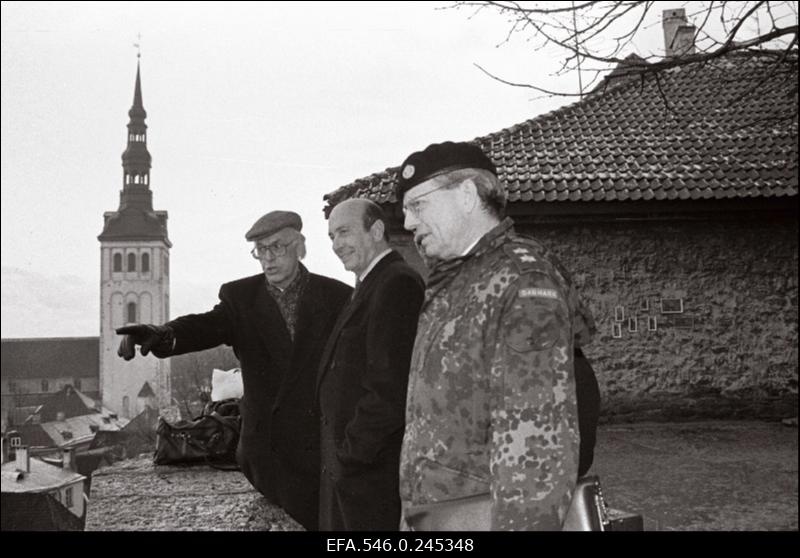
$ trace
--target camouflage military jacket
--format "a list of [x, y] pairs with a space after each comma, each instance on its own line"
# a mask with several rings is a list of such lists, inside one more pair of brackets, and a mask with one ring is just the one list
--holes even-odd
[[594, 328], [590, 313], [583, 307], [559, 264], [536, 241], [516, 235], [508, 218], [483, 237], [467, 256], [441, 263], [431, 274], [419, 322], [410, 371], [400, 474], [400, 490], [406, 517], [429, 505], [485, 494], [491, 499], [491, 530], [560, 530], [577, 478], [579, 438], [573, 368], [573, 348], [576, 338], [588, 343]]

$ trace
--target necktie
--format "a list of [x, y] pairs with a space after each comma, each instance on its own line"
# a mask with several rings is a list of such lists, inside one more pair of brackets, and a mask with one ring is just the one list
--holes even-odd
[[355, 298], [359, 288], [361, 281], [358, 279], [357, 278], [354, 289], [351, 295], [351, 300], [353, 300]]

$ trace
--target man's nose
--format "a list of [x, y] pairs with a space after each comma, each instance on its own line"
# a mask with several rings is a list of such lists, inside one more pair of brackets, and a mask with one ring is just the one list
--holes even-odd
[[414, 230], [419, 223], [419, 222], [413, 212], [409, 211], [404, 214], [404, 228], [410, 231]]

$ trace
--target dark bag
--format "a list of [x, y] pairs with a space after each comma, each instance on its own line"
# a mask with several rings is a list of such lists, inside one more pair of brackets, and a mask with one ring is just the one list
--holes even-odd
[[156, 433], [156, 448], [154, 456], [154, 464], [208, 464], [218, 468], [234, 470], [238, 468], [236, 464], [236, 449], [239, 437], [241, 418], [239, 414], [238, 400], [227, 400], [208, 404], [201, 416], [191, 420], [182, 420], [172, 424], [160, 417]]
[[594, 370], [580, 348], [576, 347], [574, 351], [575, 358], [574, 363], [578, 417], [580, 438], [578, 476], [583, 478], [588, 472], [593, 462], [594, 450], [596, 443], [596, 434], [599, 420], [601, 401], [599, 387]]

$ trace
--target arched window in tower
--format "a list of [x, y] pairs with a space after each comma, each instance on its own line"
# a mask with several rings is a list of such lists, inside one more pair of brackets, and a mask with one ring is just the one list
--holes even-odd
[[126, 323], [137, 323], [137, 306], [135, 302], [129, 302], [127, 305], [127, 318]]
[[149, 253], [143, 253], [142, 256], [141, 267], [141, 271], [144, 273], [148, 273], [150, 270], [150, 258]]
[[122, 254], [118, 252], [113, 255], [113, 271], [116, 272], [122, 272]]
[[136, 254], [132, 253], [128, 253], [128, 266], [127, 271], [132, 272], [132, 271], [136, 271]]
[[139, 184], [140, 182], [140, 177], [137, 173], [135, 176], [134, 174], [134, 184]]
[[143, 175], [143, 184], [147, 185], [148, 183], [148, 175]]
[[131, 182], [131, 178], [130, 174], [125, 173], [125, 184], [130, 184]]

